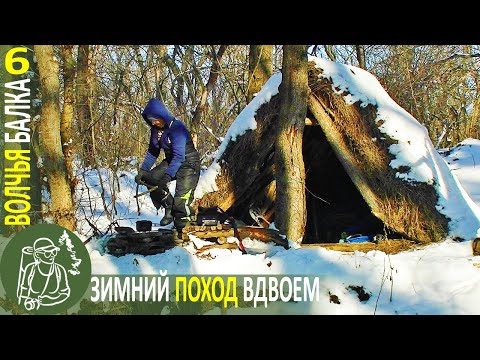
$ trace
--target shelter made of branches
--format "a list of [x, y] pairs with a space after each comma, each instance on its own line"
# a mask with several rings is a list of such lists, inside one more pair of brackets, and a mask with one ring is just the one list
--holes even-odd
[[[396, 172], [407, 172], [409, 168], [393, 169], [388, 165], [393, 158], [387, 149], [396, 141], [379, 131], [382, 121], [376, 121], [377, 109], [372, 104], [362, 108], [359, 103], [347, 104], [343, 95], [335, 93], [329, 80], [318, 76], [322, 70], [309, 63], [309, 88], [308, 107], [303, 144], [303, 151], [306, 173], [307, 225], [304, 243], [315, 242], [337, 242], [342, 233], [383, 234], [405, 238], [423, 243], [435, 242], [445, 239], [448, 232], [448, 219], [436, 209], [438, 196], [433, 186], [425, 183], [403, 181], [396, 176]], [[275, 220], [274, 145], [281, 98], [277, 95], [259, 108], [256, 114], [257, 128], [246, 132], [235, 141], [230, 141], [220, 160], [221, 172], [216, 180], [219, 191], [207, 194], [196, 203], [201, 206], [218, 206], [248, 224], [255, 224], [253, 213], [270, 222]]]

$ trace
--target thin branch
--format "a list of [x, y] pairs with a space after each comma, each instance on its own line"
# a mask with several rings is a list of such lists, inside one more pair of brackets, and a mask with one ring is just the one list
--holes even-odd
[[379, 291], [375, 304], [374, 312], [373, 315], [375, 315], [377, 310], [379, 300], [384, 284], [386, 280], [386, 276], [385, 257], [384, 258], [384, 266], [383, 270], [382, 279]]
[[208, 95], [212, 92], [213, 88], [220, 73], [220, 64], [222, 57], [225, 52], [227, 45], [221, 45], [217, 53], [216, 54], [212, 46], [212, 66], [210, 72], [209, 78], [202, 93], [200, 101], [195, 109], [194, 114], [192, 119], [192, 123], [194, 127], [199, 123], [201, 119], [203, 114], [207, 107], [207, 99]]
[[446, 58], [433, 63], [433, 65], [441, 64], [456, 58], [473, 58], [480, 57], [480, 53], [468, 54], [462, 54], [456, 53]]
[[200, 122], [204, 127], [209, 134], [217, 141], [218, 145], [220, 145], [222, 141], [216, 136], [210, 128], [206, 126], [206, 124], [202, 121], [200, 121]]
[[330, 205], [332, 204], [322, 198], [316, 195], [312, 192], [305, 186], [305, 189], [314, 197], [328, 204], [329, 205]]

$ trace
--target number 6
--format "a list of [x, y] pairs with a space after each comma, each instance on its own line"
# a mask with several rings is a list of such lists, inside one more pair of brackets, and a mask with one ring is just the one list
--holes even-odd
[[[19, 75], [25, 73], [29, 68], [29, 62], [26, 58], [20, 57], [14, 57], [15, 53], [19, 52], [23, 52], [25, 53], [27, 52], [27, 48], [23, 47], [17, 47], [10, 49], [7, 53], [5, 57], [5, 67], [7, 71], [11, 74], [15, 75]], [[20, 69], [16, 70], [13, 66], [14, 63], [19, 63], [21, 64]]]

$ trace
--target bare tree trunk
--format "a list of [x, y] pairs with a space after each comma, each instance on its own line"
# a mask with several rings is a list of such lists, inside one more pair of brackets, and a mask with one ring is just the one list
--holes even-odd
[[[43, 221], [42, 216], [42, 181], [43, 175], [41, 169], [37, 166], [38, 162], [39, 139], [38, 134], [35, 128], [37, 122], [33, 121], [30, 123], [31, 135], [31, 140], [28, 144], [22, 143], [22, 148], [31, 150], [31, 167], [30, 178], [31, 210], [31, 224], [35, 224]], [[30, 83], [31, 95], [31, 99], [36, 99], [40, 97], [39, 90], [39, 83], [38, 70], [33, 49], [33, 45], [28, 45], [27, 57], [30, 64], [30, 71], [37, 75], [32, 77]], [[35, 119], [41, 114], [41, 106], [36, 102], [32, 103], [31, 114], [31, 119]]]
[[[177, 107], [184, 112], [185, 108], [184, 93], [185, 81], [185, 64], [182, 60], [181, 66], [182, 64], [182, 69], [178, 68], [180, 76], [176, 76], [175, 81], [175, 86], [172, 86], [171, 92], [176, 89], [175, 99]], [[174, 50], [173, 57], [173, 61], [176, 65], [176, 57], [182, 58], [182, 53], [179, 45], [175, 45]]]
[[[189, 77], [185, 72], [186, 70], [186, 64], [183, 57], [181, 46], [175, 44], [172, 56], [165, 53], [165, 58], [164, 63], [170, 70], [174, 76], [174, 77], [170, 86], [170, 92], [175, 101], [178, 110], [183, 114], [187, 114], [186, 101], [183, 99], [184, 95], [184, 87], [187, 86], [187, 96], [194, 96], [195, 92]], [[190, 123], [189, 118], [185, 118], [184, 120], [187, 126], [190, 127]], [[182, 62], [182, 68], [179, 67], [178, 62]]]
[[167, 48], [166, 45], [158, 45], [156, 48], [159, 59], [157, 62], [155, 69], [156, 89], [156, 97], [165, 103], [166, 93], [164, 89], [163, 84], [166, 78], [166, 69], [165, 60], [167, 52]]
[[73, 205], [62, 146], [60, 131], [59, 91], [60, 89], [58, 64], [54, 58], [53, 46], [49, 45], [35, 45], [34, 47], [37, 59], [42, 97], [42, 104], [41, 117], [39, 125], [40, 146], [50, 189], [51, 203], [51, 214], [56, 223], [70, 230], [75, 230], [75, 221], [73, 209]]
[[63, 111], [61, 115], [60, 132], [62, 142], [62, 146], [68, 178], [70, 183], [71, 192], [73, 197], [75, 186], [72, 162], [73, 156], [73, 137], [72, 126], [74, 115], [75, 96], [74, 95], [75, 71], [75, 61], [73, 53], [73, 45], [61, 45], [61, 51], [63, 62], [64, 95], [63, 100]]
[[360, 68], [365, 69], [366, 69], [365, 53], [364, 49], [364, 45], [358, 45], [354, 46], [356, 47], [357, 58], [359, 65]]
[[[146, 68], [146, 67], [141, 54], [140, 47], [139, 45], [134, 45], [133, 47], [135, 54], [138, 65], [139, 63], [140, 69], [140, 86], [144, 88], [148, 97], [149, 98], [153, 97], [153, 93], [150, 85], [148, 77], [146, 73], [150, 69]], [[120, 81], [123, 81], [123, 74], [124, 73], [120, 72]]]
[[333, 45], [324, 45], [324, 48], [326, 53], [330, 60], [335, 61], [336, 61], [336, 56], [335, 51]]
[[[476, 78], [476, 96], [473, 102], [473, 108], [469, 116], [467, 115], [465, 130], [465, 134], [464, 138], [470, 137], [471, 138], [480, 139], [480, 82], [478, 78]], [[466, 50], [471, 53], [472, 49], [471, 44]], [[468, 87], [465, 79], [465, 88], [469, 88]], [[480, 56], [480, 54], [472, 54], [473, 57], [475, 55]]]
[[277, 184], [277, 196], [275, 206], [275, 226], [290, 239], [301, 244], [305, 232], [306, 220], [305, 171], [302, 150], [303, 133], [307, 109], [308, 79], [307, 45], [285, 45], [284, 50], [282, 70], [283, 78], [280, 90], [281, 104], [275, 149], [275, 176]]
[[272, 74], [272, 69], [273, 45], [250, 45], [249, 60], [249, 73], [247, 89], [247, 104], [253, 99], [254, 95], [260, 91], [262, 87], [271, 76]]
[[92, 130], [93, 126], [90, 109], [91, 87], [90, 64], [92, 53], [89, 45], [79, 45], [77, 63], [77, 112], [80, 135], [83, 140], [84, 160], [83, 158], [86, 167], [94, 165], [93, 157], [95, 156], [92, 135]]
[[212, 53], [213, 61], [208, 81], [202, 93], [200, 101], [197, 106], [192, 119], [191, 126], [191, 133], [193, 142], [197, 147], [197, 137], [198, 131], [200, 127], [200, 122], [202, 121], [202, 117], [207, 107], [207, 99], [209, 94], [212, 90], [217, 80], [218, 76], [220, 72], [220, 62], [222, 57], [225, 52], [227, 45], [221, 45], [216, 55], [212, 47]]
[[469, 133], [469, 136], [479, 139], [480, 137], [480, 96], [479, 94], [477, 98], [475, 101], [473, 106], [473, 110], [471, 116], [470, 124], [472, 124], [472, 128]]

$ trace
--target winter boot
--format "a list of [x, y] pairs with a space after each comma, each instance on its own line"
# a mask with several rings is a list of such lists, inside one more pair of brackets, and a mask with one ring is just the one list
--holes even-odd
[[183, 232], [182, 234], [182, 229], [179, 230], [175, 229], [174, 232], [174, 241], [177, 246], [181, 246], [183, 244], [188, 242], [189, 240], [184, 239]]
[[172, 196], [169, 192], [162, 201], [161, 203], [165, 210], [165, 214], [160, 223], [161, 226], [165, 226], [173, 222], [174, 218], [172, 214], [173, 198]]

